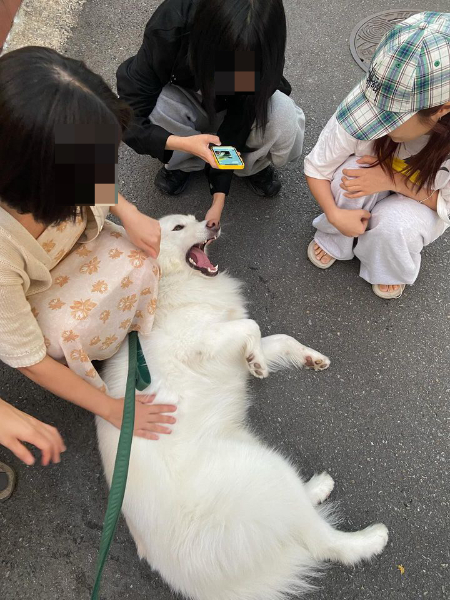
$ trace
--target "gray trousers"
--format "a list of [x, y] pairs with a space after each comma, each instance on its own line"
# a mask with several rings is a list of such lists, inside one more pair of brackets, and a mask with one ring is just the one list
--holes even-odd
[[324, 214], [314, 219], [313, 224], [317, 229], [314, 239], [319, 246], [337, 260], [350, 260], [355, 256], [361, 261], [360, 276], [371, 284], [412, 284], [416, 279], [420, 269], [422, 249], [442, 235], [447, 226], [438, 216], [436, 212], [412, 199], [389, 192], [381, 192], [354, 199], [346, 198], [343, 190], [340, 186], [343, 169], [361, 168], [356, 156], [352, 156], [336, 170], [331, 185], [331, 190], [337, 206], [346, 209], [364, 209], [372, 213], [366, 232], [359, 237], [354, 249], [353, 238], [345, 236], [332, 226]]
[[[305, 124], [304, 112], [291, 99], [280, 91], [276, 91], [269, 100], [269, 109], [268, 122], [264, 135], [254, 124], [245, 145], [253, 151], [241, 154], [246, 168], [233, 172], [240, 177], [254, 174], [262, 170], [272, 163], [275, 167], [281, 167], [289, 163], [298, 161], [302, 152]], [[201, 94], [170, 84], [164, 87], [149, 118], [151, 122], [178, 136], [190, 136], [205, 133], [216, 134], [225, 116], [226, 110], [217, 114], [216, 122], [210, 127], [206, 111], [201, 104]], [[203, 170], [205, 163], [201, 158], [174, 150], [171, 160], [165, 167], [170, 170], [180, 169], [187, 172]]]

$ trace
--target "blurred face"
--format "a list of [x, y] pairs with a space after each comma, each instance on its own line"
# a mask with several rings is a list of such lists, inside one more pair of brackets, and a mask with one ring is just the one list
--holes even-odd
[[387, 135], [395, 142], [400, 143], [410, 141], [430, 132], [438, 121], [442, 117], [450, 112], [450, 102], [444, 105], [432, 116], [425, 120], [417, 113], [411, 117], [404, 123]]
[[117, 204], [118, 198], [117, 173], [118, 143], [118, 131], [116, 125], [69, 124], [60, 124], [55, 130], [55, 169], [57, 189], [65, 191], [59, 195], [61, 203], [71, 206], [80, 205], [110, 205]]
[[251, 51], [218, 51], [216, 54], [215, 67], [215, 95], [253, 94], [258, 90], [260, 75], [258, 68], [258, 60], [255, 52]]

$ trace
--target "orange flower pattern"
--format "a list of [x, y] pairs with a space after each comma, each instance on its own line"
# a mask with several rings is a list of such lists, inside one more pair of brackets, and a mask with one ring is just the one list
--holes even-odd
[[91, 292], [98, 292], [102, 294], [104, 294], [108, 289], [108, 285], [104, 280], [100, 280], [93, 284]]
[[97, 306], [97, 304], [89, 299], [85, 300], [80, 300], [74, 301], [70, 308], [72, 311], [72, 317], [77, 320], [83, 320], [87, 318], [91, 310]]
[[100, 348], [101, 350], [105, 350], [111, 346], [114, 342], [118, 340], [117, 336], [115, 335], [110, 336], [106, 337], [102, 344]]
[[137, 297], [136, 294], [132, 294], [132, 295], [121, 298], [119, 302], [117, 307], [118, 309], [123, 311], [123, 312], [132, 310], [137, 301]]
[[49, 253], [55, 248], [56, 244], [53, 240], [54, 239], [52, 239], [42, 243], [42, 248], [48, 253]]
[[51, 300], [50, 301], [48, 304], [49, 308], [53, 310], [58, 310], [62, 308], [65, 304], [65, 301], [64, 303], [59, 297]]
[[128, 254], [128, 257], [130, 260], [131, 265], [136, 268], [141, 268], [147, 258], [147, 256], [144, 251], [135, 249]]
[[80, 336], [72, 331], [74, 330], [69, 330], [67, 331], [63, 331], [62, 336], [63, 341], [67, 343], [69, 342], [76, 341], [79, 337]]
[[91, 251], [88, 247], [84, 245], [80, 245], [80, 247], [75, 250], [75, 253], [79, 256], [85, 257], [89, 255], [91, 252]]
[[69, 282], [70, 278], [66, 275], [62, 276], [60, 276], [55, 278], [54, 283], [60, 287], [62, 288], [65, 285]]
[[104, 310], [100, 315], [100, 320], [104, 322], [102, 323], [106, 323], [110, 316], [110, 311], [108, 310]]
[[154, 315], [154, 314], [156, 311], [157, 302], [156, 298], [153, 298], [147, 305], [147, 311], [150, 315]]
[[98, 272], [100, 263], [98, 257], [93, 257], [89, 262], [82, 265], [79, 269], [80, 273], [86, 274], [86, 273], [90, 275], [94, 273]]
[[123, 253], [123, 252], [116, 248], [114, 248], [110, 250], [108, 254], [111, 259], [113, 259], [120, 258], [120, 257]]
[[127, 330], [128, 330], [131, 323], [131, 319], [127, 319], [123, 321], [122, 321], [119, 327], [122, 329]]
[[129, 286], [133, 284], [133, 283], [129, 276], [127, 276], [123, 278], [121, 282], [121, 287], [124, 289], [128, 288]]
[[156, 261], [134, 246], [123, 232], [123, 228], [107, 221], [98, 236], [87, 243], [77, 242], [86, 227], [86, 218], [76, 223], [65, 222], [56, 227], [48, 227], [37, 240], [47, 250], [53, 283], [48, 290], [33, 295], [33, 305], [31, 309], [43, 333], [48, 354], [57, 360], [67, 364], [69, 368], [96, 388], [104, 392], [108, 391], [92, 361], [105, 359], [117, 352], [129, 331], [138, 331], [143, 335], [148, 335], [152, 327], [156, 305], [159, 275], [159, 268]]

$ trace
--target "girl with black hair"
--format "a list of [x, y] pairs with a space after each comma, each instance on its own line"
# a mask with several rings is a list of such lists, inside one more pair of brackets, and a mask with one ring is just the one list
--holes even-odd
[[304, 114], [289, 97], [292, 88], [283, 76], [286, 40], [286, 20], [282, 0], [164, 0], [147, 24], [142, 45], [137, 54], [121, 64], [117, 72], [117, 85], [119, 96], [134, 108], [134, 120], [124, 135], [124, 141], [139, 154], [148, 154], [165, 163], [156, 176], [155, 185], [161, 190], [174, 196], [185, 189], [190, 172], [206, 169], [213, 203], [205, 218], [219, 221], [233, 172], [217, 170], [209, 144], [231, 145], [239, 149], [245, 164], [244, 171], [236, 171], [256, 194], [263, 196], [275, 196], [281, 188], [275, 169], [299, 158], [302, 150], [304, 129]]
[[[102, 79], [79, 61], [68, 58], [48, 48], [27, 47], [2, 55], [0, 62], [0, 359], [56, 395], [99, 415], [120, 428], [124, 400], [110, 397], [92, 362], [112, 356], [129, 331], [136, 330], [145, 335], [151, 331], [160, 271], [155, 260], [159, 251], [160, 230], [158, 222], [141, 213], [120, 195], [118, 203], [112, 206], [89, 205], [93, 190], [103, 190], [103, 181], [79, 179], [80, 173], [103, 173], [106, 164], [104, 146], [113, 147], [112, 169], [123, 130], [130, 119], [130, 108], [114, 94]], [[59, 462], [64, 443], [56, 429], [24, 413], [0, 399], [0, 442], [27, 464], [34, 463], [34, 457], [22, 442], [29, 442], [42, 450], [42, 463]], [[176, 407], [151, 404], [153, 397], [139, 396], [136, 406], [136, 434], [153, 440], [161, 433], [171, 433], [167, 425], [175, 419], [162, 413], [173, 412]], [[86, 168], [80, 172], [79, 165], [66, 160], [62, 178], [57, 159], [59, 149], [57, 141], [63, 129], [74, 143], [65, 147], [64, 157], [81, 156]], [[1, 480], [8, 471], [0, 463], [0, 499], [11, 492], [11, 484], [2, 492]], [[120, 227], [105, 219], [109, 209], [123, 223]], [[92, 139], [87, 144], [86, 131]]]

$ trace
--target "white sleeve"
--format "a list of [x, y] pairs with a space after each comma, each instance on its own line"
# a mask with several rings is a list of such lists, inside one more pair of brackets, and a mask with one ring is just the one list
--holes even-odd
[[321, 133], [316, 144], [310, 153], [305, 157], [304, 164], [304, 171], [305, 175], [318, 179], [325, 179], [331, 181], [335, 171], [343, 163], [352, 155], [356, 153], [358, 141], [346, 132], [338, 122], [334, 114], [330, 119]]
[[437, 214], [444, 222], [450, 225], [450, 158], [443, 163], [436, 176], [434, 188], [439, 191], [437, 203]]

